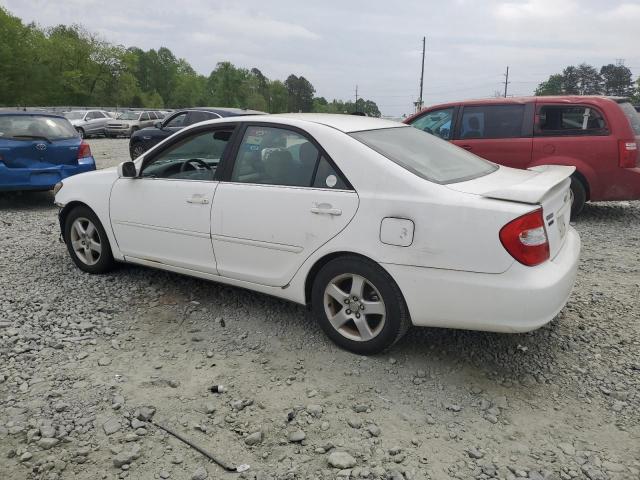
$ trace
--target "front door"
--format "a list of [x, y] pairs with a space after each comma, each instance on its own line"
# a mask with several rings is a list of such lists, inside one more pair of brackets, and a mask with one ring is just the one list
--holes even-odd
[[464, 106], [453, 143], [481, 157], [499, 164], [515, 168], [528, 168], [532, 158], [533, 110], [533, 104], [504, 104], [496, 105]]
[[213, 274], [217, 273], [216, 264], [210, 237], [211, 206], [218, 183], [215, 179], [216, 170], [232, 132], [229, 128], [200, 130], [174, 141], [145, 161], [137, 178], [121, 178], [117, 180], [111, 193], [110, 208], [111, 221], [118, 246], [125, 256]]
[[216, 190], [212, 212], [212, 238], [220, 275], [270, 286], [283, 286], [287, 284], [304, 261], [316, 250], [344, 229], [354, 216], [358, 205], [358, 196], [328, 157], [304, 132], [294, 131], [283, 127], [248, 125], [244, 131], [229, 178], [221, 182]]

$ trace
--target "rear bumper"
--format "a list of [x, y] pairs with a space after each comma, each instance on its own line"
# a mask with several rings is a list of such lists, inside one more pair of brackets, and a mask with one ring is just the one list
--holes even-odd
[[500, 332], [523, 332], [536, 329], [551, 321], [565, 305], [573, 287], [577, 270], [581, 245], [579, 236], [573, 228], [569, 228], [565, 242], [561, 250], [554, 259], [536, 267], [527, 267], [516, 262], [503, 274], [486, 274], [386, 264], [382, 265], [396, 281], [404, 295], [414, 325]]
[[55, 184], [67, 177], [90, 171], [96, 170], [95, 160], [91, 156], [80, 160], [82, 163], [75, 165], [53, 165], [43, 168], [7, 168], [4, 164], [0, 162], [0, 191], [37, 190], [48, 190], [53, 188]]

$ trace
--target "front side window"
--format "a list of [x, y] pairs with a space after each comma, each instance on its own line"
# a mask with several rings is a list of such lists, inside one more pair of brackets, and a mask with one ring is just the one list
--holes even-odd
[[522, 131], [524, 117], [525, 105], [487, 105], [485, 106], [478, 106], [464, 107], [460, 127], [460, 132], [458, 137], [461, 139], [483, 139], [516, 138], [525, 136]]
[[186, 112], [177, 115], [170, 119], [164, 126], [164, 127], [173, 128], [180, 128], [184, 126], [184, 124], [187, 114]]
[[307, 138], [293, 131], [281, 128], [257, 126], [249, 126], [246, 130], [240, 146], [234, 166], [231, 178], [232, 182], [293, 186], [308, 187], [312, 185], [314, 174], [319, 157], [319, 151]]
[[227, 129], [197, 133], [171, 146], [162, 152], [142, 168], [141, 177], [192, 180], [213, 180], [218, 165], [229, 143], [233, 130]]
[[606, 133], [607, 129], [605, 121], [601, 113], [592, 107], [587, 106], [567, 105], [545, 105], [540, 108], [536, 130], [538, 135], [598, 135]]
[[414, 120], [411, 124], [412, 126], [428, 133], [433, 134], [445, 140], [450, 140], [452, 135], [452, 123], [454, 108], [446, 108], [429, 112], [422, 116]]
[[141, 121], [145, 121], [150, 119], [149, 113], [146, 112], [142, 114], [140, 118]]
[[0, 116], [0, 139], [6, 139], [23, 141], [43, 139], [52, 141], [72, 138], [77, 136], [77, 132], [67, 119], [54, 117], [25, 115], [7, 115], [5, 116]]
[[216, 118], [220, 118], [220, 116], [212, 112], [194, 111], [190, 111], [188, 117], [186, 121], [188, 126], [200, 122]]
[[443, 141], [415, 128], [403, 127], [394, 127], [350, 133], [351, 136], [405, 169], [424, 179], [441, 184], [453, 183], [468, 180], [486, 175], [496, 170], [497, 166], [450, 143]]

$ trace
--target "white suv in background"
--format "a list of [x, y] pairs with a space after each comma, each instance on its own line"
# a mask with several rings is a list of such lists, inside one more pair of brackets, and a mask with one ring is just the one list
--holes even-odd
[[107, 111], [99, 110], [72, 110], [63, 114], [71, 123], [82, 138], [94, 135], [105, 135], [107, 122], [112, 119], [111, 118]]
[[162, 113], [154, 111], [130, 111], [122, 113], [117, 119], [108, 119], [106, 126], [106, 136], [111, 137], [123, 136], [129, 137], [136, 131], [148, 127], [152, 127], [158, 120], [162, 120], [164, 116]]

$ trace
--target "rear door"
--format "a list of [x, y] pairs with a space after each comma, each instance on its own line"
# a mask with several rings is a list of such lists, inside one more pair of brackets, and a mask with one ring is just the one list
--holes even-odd
[[590, 199], [596, 200], [606, 194], [607, 189], [615, 187], [618, 168], [618, 150], [617, 139], [611, 135], [608, 122], [601, 110], [592, 105], [571, 103], [547, 103], [543, 101], [537, 104], [533, 146], [533, 163], [538, 164], [563, 164], [575, 166], [589, 181]]
[[272, 286], [285, 286], [305, 260], [317, 249], [336, 235], [351, 221], [357, 209], [359, 197], [331, 160], [316, 142], [304, 132], [287, 126], [271, 124], [250, 124], [245, 127], [233, 161], [216, 191], [212, 212], [212, 240], [220, 275], [240, 280]]
[[527, 168], [531, 162], [532, 154], [533, 115], [534, 107], [532, 103], [515, 103], [511, 104], [481, 105], [466, 105], [461, 108], [460, 116], [454, 137], [453, 143], [479, 156], [496, 163], [516, 168]]

